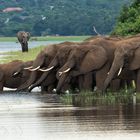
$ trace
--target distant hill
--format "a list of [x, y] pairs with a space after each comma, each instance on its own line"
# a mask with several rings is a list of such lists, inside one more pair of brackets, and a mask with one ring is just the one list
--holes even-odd
[[[0, 36], [15, 36], [18, 31], [21, 30], [25, 30], [31, 32], [32, 35], [40, 36], [41, 35], [57, 35], [55, 34], [62, 35], [87, 35], [94, 34], [93, 29], [93, 25], [95, 26], [99, 33], [104, 34], [108, 34], [112, 29], [116, 21], [116, 17], [119, 15], [121, 7], [125, 4], [129, 4], [132, 0], [7, 0], [0, 0]], [[21, 8], [20, 10], [6, 11], [6, 8], [17, 8], [15, 7]], [[5, 10], [6, 12], [3, 11]]]

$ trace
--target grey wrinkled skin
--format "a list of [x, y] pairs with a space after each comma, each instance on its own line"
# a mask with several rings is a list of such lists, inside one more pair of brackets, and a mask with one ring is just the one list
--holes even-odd
[[20, 42], [22, 48], [22, 52], [28, 52], [28, 41], [30, 38], [30, 33], [28, 32], [23, 31], [19, 31], [17, 34], [18, 41]]

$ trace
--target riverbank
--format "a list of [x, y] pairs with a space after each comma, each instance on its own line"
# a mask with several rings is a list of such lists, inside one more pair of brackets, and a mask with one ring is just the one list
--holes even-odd
[[9, 62], [15, 60], [20, 60], [25, 61], [34, 60], [37, 55], [45, 46], [40, 46], [35, 48], [29, 49], [28, 53], [24, 52], [26, 53], [22, 53], [22, 51], [14, 51], [2, 53], [0, 53], [1, 59], [0, 58], [0, 63], [4, 63]]

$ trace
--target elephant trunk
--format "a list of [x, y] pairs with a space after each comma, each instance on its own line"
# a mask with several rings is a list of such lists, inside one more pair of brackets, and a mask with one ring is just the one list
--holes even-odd
[[114, 58], [114, 61], [109, 72], [108, 71], [108, 75], [104, 83], [103, 92], [106, 91], [107, 88], [114, 76], [115, 76], [116, 72], [118, 72], [117, 75], [118, 77], [120, 75], [123, 67], [123, 63], [124, 63], [122, 58]]
[[56, 89], [56, 93], [60, 93], [61, 91], [62, 85], [64, 85], [64, 83], [67, 77], [68, 77], [68, 73], [64, 73], [66, 74], [61, 75], [61, 77], [57, 85]]
[[39, 56], [34, 60], [32, 68], [28, 69], [33, 72], [39, 70], [40, 68], [44, 63], [45, 59], [44, 55], [40, 56], [42, 57]]
[[27, 82], [24, 83], [24, 84], [17, 88], [17, 91], [25, 90], [26, 89], [34, 83], [36, 79], [37, 73], [37, 71], [35, 71], [31, 73], [30, 77]]
[[22, 42], [22, 52], [28, 52], [28, 42]]
[[38, 81], [37, 81], [28, 88], [29, 93], [33, 88], [35, 88], [37, 86], [41, 85], [43, 82], [47, 77], [50, 72], [51, 71], [46, 71], [48, 72], [44, 72], [41, 76]]
[[55, 69], [58, 65], [58, 61], [56, 60], [54, 61], [53, 59], [53, 61], [49, 66], [47, 69], [40, 69], [38, 70], [44, 72], [41, 76], [39, 80], [30, 86], [28, 89], [30, 91], [35, 87], [41, 85], [42, 82], [47, 78], [48, 74], [54, 70], [54, 67]]
[[69, 60], [68, 61], [59, 71], [60, 72], [57, 72], [56, 76], [58, 80], [59, 78], [59, 81], [57, 85], [56, 92], [59, 93], [60, 93], [62, 87], [65, 82], [66, 79], [71, 76], [70, 73], [71, 73], [71, 69], [74, 68], [74, 67], [76, 64], [75, 60], [73, 59]]

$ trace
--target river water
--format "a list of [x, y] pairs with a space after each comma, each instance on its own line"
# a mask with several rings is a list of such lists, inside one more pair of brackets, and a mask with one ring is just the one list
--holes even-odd
[[119, 140], [123, 139], [132, 140], [140, 140], [140, 101], [136, 99], [136, 96], [129, 100], [129, 101], [113, 103], [104, 103], [97, 99], [96, 101], [94, 100], [90, 105], [84, 104], [84, 99], [80, 102], [75, 101], [76, 95], [74, 96], [71, 104], [67, 105], [62, 101], [59, 95], [44, 95], [37, 93], [32, 93], [28, 94], [24, 93], [13, 93], [7, 92], [0, 95], [0, 139], [3, 140]]
[[[21, 50], [21, 46], [19, 42], [0, 42], [0, 52], [14, 51]], [[57, 43], [60, 43], [60, 41], [29, 41], [28, 44], [29, 48], [33, 48], [41, 45], [45, 45]]]

